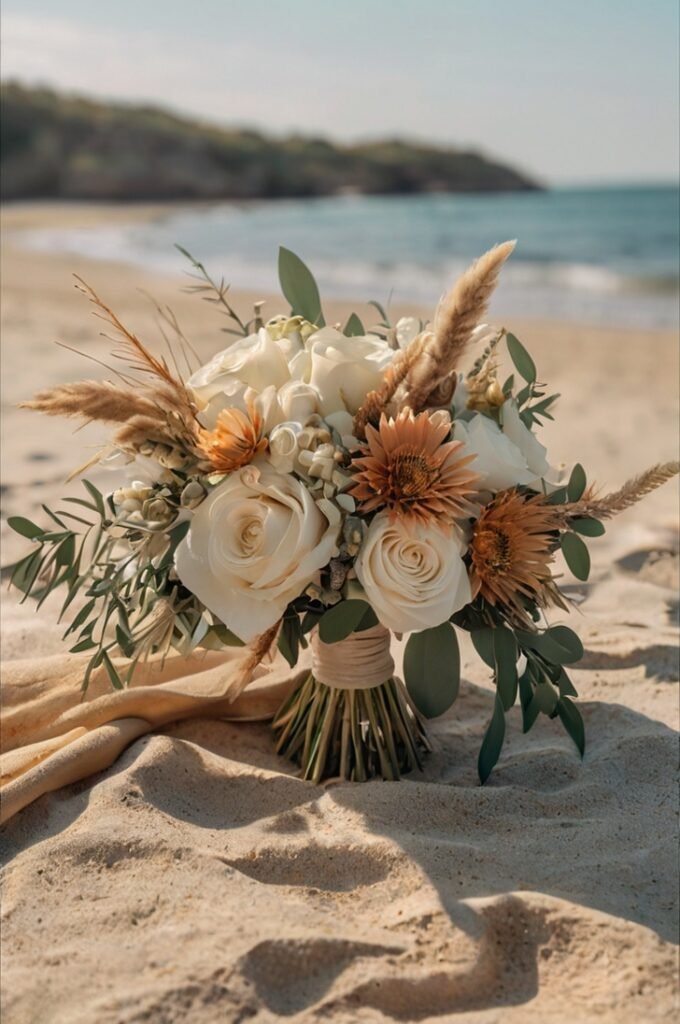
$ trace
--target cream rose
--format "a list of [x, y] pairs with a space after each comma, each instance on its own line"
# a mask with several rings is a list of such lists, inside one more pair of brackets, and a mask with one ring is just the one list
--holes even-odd
[[322, 415], [344, 410], [354, 413], [360, 408], [368, 392], [379, 386], [394, 354], [385, 341], [377, 336], [347, 337], [333, 327], [326, 327], [314, 334], [308, 341], [311, 363], [310, 385], [319, 393]]
[[392, 520], [387, 513], [380, 513], [371, 523], [355, 563], [356, 573], [379, 620], [387, 628], [400, 633], [422, 630], [440, 625], [471, 600], [470, 584], [462, 557], [463, 545], [455, 533], [447, 534], [436, 528], [414, 523], [405, 524], [400, 518]]
[[530, 471], [525, 457], [516, 445], [501, 431], [496, 422], [481, 414], [476, 414], [468, 421], [456, 420], [454, 424], [453, 439], [464, 443], [469, 454], [475, 453], [476, 457], [470, 468], [481, 477], [476, 485], [480, 490], [498, 491], [519, 485], [529, 485], [536, 480], [536, 474]]
[[501, 408], [501, 418], [503, 432], [521, 452], [526, 461], [528, 468], [533, 474], [535, 478], [547, 478], [556, 472], [550, 467], [547, 458], [547, 449], [540, 443], [532, 432], [526, 427], [521, 418], [515, 401], [506, 401]]
[[291, 378], [285, 355], [263, 327], [257, 333], [234, 341], [229, 347], [215, 355], [211, 360], [192, 375], [187, 383], [200, 404], [206, 404], [217, 395], [224, 394], [233, 395], [247, 385], [262, 393], [267, 386], [273, 385], [278, 388]]
[[493, 419], [481, 414], [475, 414], [469, 421], [455, 420], [453, 438], [465, 444], [469, 452], [477, 455], [470, 468], [480, 476], [477, 486], [481, 489], [496, 491], [522, 485], [539, 489], [542, 480], [553, 481], [557, 476], [557, 471], [550, 466], [546, 457], [546, 450], [522, 422], [514, 402], [507, 400], [501, 408], [502, 430]]
[[302, 428], [298, 422], [284, 422], [274, 427], [269, 437], [269, 449], [266, 457], [271, 466], [279, 473], [292, 473], [295, 469], [298, 456], [300, 452], [299, 437]]
[[289, 421], [296, 421], [303, 424], [308, 420], [310, 416], [320, 412], [319, 397], [315, 389], [299, 380], [290, 380], [283, 384], [278, 393], [278, 400], [284, 420]]
[[210, 494], [194, 513], [189, 532], [175, 552], [175, 565], [180, 581], [243, 641], [248, 642], [264, 632], [280, 618], [289, 602], [301, 594], [308, 585], [318, 579], [319, 570], [328, 563], [334, 552], [341, 524], [341, 512], [331, 501], [315, 501], [305, 486], [292, 476], [250, 466], [229, 477]]

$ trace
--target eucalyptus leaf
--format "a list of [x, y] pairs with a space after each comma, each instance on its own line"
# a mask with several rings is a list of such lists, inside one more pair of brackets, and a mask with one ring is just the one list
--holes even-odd
[[522, 707], [522, 726], [524, 734], [528, 733], [534, 724], [540, 713], [540, 705], [534, 690], [526, 707]]
[[540, 711], [549, 716], [554, 710], [558, 700], [558, 696], [552, 685], [547, 682], [537, 684], [534, 694], [534, 699], [537, 703]]
[[[523, 731], [526, 733], [531, 727], [536, 716], [530, 720], [527, 713], [529, 708], [532, 703], [534, 690], [534, 683], [529, 664], [518, 680], [519, 688], [520, 704], [522, 712], [523, 726]], [[537, 714], [539, 710], [535, 709]]]
[[365, 330], [361, 320], [356, 313], [352, 313], [349, 317], [343, 329], [343, 334], [349, 337], [365, 335]]
[[575, 577], [582, 581], [587, 581], [590, 571], [590, 556], [586, 545], [576, 533], [567, 532], [562, 535], [561, 542], [562, 551], [566, 562], [569, 568]]
[[308, 610], [303, 616], [301, 624], [301, 633], [304, 635], [312, 631], [318, 624], [323, 614], [322, 612], [314, 610]]
[[472, 630], [470, 633], [473, 645], [479, 656], [489, 668], [495, 669], [495, 658], [493, 638], [494, 630], [490, 627], [483, 627], [481, 628]]
[[211, 626], [203, 638], [200, 645], [203, 649], [212, 650], [221, 650], [225, 647], [240, 647], [244, 646], [243, 642], [222, 624], [218, 623]]
[[71, 566], [75, 557], [75, 545], [76, 539], [74, 534], [70, 534], [58, 547], [55, 561], [57, 566]]
[[70, 649], [70, 653], [80, 653], [87, 650], [92, 649], [98, 645], [93, 641], [88, 634], [88, 636], [78, 642], [75, 646]]
[[299, 655], [300, 621], [296, 614], [294, 618], [287, 615], [284, 618], [278, 639], [278, 647], [280, 652], [286, 660], [292, 669], [297, 663]]
[[494, 664], [497, 689], [502, 701], [504, 710], [509, 710], [515, 702], [517, 694], [518, 680], [516, 663], [518, 654], [517, 644], [513, 632], [505, 627], [498, 627], [492, 631], [493, 635]]
[[559, 688], [560, 694], [561, 697], [568, 696], [577, 696], [577, 692], [564, 668], [561, 668], [556, 681]]
[[589, 537], [599, 537], [605, 534], [605, 527], [601, 522], [593, 518], [587, 517], [581, 518], [573, 518], [568, 522], [572, 530], [581, 535]]
[[95, 603], [95, 599], [92, 599], [84, 604], [70, 624], [64, 635], [64, 638], [71, 633], [76, 631], [86, 620], [94, 608]]
[[7, 519], [8, 526], [15, 532], [22, 536], [32, 540], [42, 536], [44, 530], [29, 520], [20, 516], [12, 516]]
[[343, 640], [357, 629], [370, 607], [367, 602], [356, 599], [350, 599], [341, 601], [326, 611], [319, 622], [319, 637], [325, 643], [334, 643]]
[[117, 625], [115, 631], [117, 643], [124, 656], [129, 658], [133, 656], [135, 648], [135, 646], [130, 637], [121, 627], [120, 625]]
[[40, 571], [42, 560], [42, 549], [38, 548], [14, 566], [11, 578], [11, 585], [13, 586], [25, 595], [29, 594]]
[[436, 627], [411, 634], [405, 647], [403, 664], [406, 687], [416, 707], [427, 718], [434, 718], [444, 713], [454, 702], [458, 694], [460, 678], [460, 657], [458, 643], [454, 627], [446, 622]]
[[483, 739], [478, 758], [478, 774], [482, 784], [487, 780], [499, 758], [505, 735], [505, 715], [500, 695], [496, 692], [493, 713]]
[[506, 342], [511, 359], [520, 375], [529, 383], [535, 382], [537, 375], [536, 367], [533, 360], [527, 351], [518, 339], [513, 334], [509, 333], [506, 336]]
[[576, 633], [568, 627], [564, 625], [557, 625], [549, 628], [546, 632], [547, 635], [569, 653], [570, 657], [568, 661], [563, 658], [561, 663], [570, 664], [580, 661], [583, 656], [584, 652], [583, 644]]
[[[566, 627], [553, 627], [541, 633], [532, 633], [525, 631], [517, 631], [516, 636], [522, 648], [537, 652], [547, 662], [554, 665], [571, 664], [581, 659], [583, 652], [577, 637]], [[566, 647], [563, 643], [566, 637], [560, 630], [565, 630], [575, 639], [569, 641]]]
[[568, 497], [571, 502], [579, 501], [585, 491], [587, 483], [586, 475], [582, 465], [578, 463], [573, 467], [567, 487]]
[[319, 326], [325, 326], [325, 321], [322, 314], [320, 296], [316, 282], [311, 272], [304, 262], [295, 253], [281, 246], [279, 250], [278, 270], [281, 289], [284, 295], [290, 304], [293, 315], [298, 315]]
[[211, 626], [210, 631], [222, 646], [233, 647], [240, 647], [245, 646], [243, 641], [230, 630], [223, 623], [215, 623]]
[[369, 606], [357, 627], [356, 627], [355, 632], [362, 632], [379, 624], [378, 618], [372, 607]]
[[369, 300], [368, 304], [374, 307], [382, 318], [383, 322], [386, 326], [390, 326], [388, 316], [384, 308], [381, 303], [376, 300]]
[[581, 757], [584, 757], [585, 747], [585, 729], [582, 717], [576, 705], [566, 696], [562, 696], [557, 704], [557, 711], [565, 729], [572, 739], [580, 752]]
[[108, 653], [105, 649], [102, 653], [102, 661], [110, 681], [114, 689], [122, 689], [124, 688], [117, 671], [110, 658]]
[[100, 491], [90, 481], [83, 479], [82, 481], [83, 485], [91, 496], [94, 502], [97, 511], [101, 517], [105, 517], [105, 506], [103, 497]]
[[567, 491], [566, 487], [561, 487], [556, 489], [547, 496], [546, 499], [547, 504], [552, 505], [559, 505], [564, 503], [567, 499]]

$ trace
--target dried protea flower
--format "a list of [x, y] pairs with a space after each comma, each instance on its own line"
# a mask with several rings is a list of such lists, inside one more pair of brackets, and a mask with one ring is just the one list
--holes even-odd
[[214, 429], [210, 431], [205, 430], [201, 432], [199, 444], [201, 450], [211, 465], [214, 472], [221, 473], [230, 473], [248, 464], [261, 452], [266, 448], [267, 440], [262, 436], [263, 420], [253, 403], [248, 403], [247, 413], [235, 408], [229, 408], [220, 412]]
[[502, 492], [484, 508], [474, 525], [470, 546], [471, 556], [471, 583], [473, 597], [479, 594], [491, 605], [500, 607], [507, 612], [512, 620], [521, 624], [531, 623], [524, 600], [543, 608], [551, 604], [567, 609], [553, 580], [551, 565], [557, 545], [559, 511], [541, 495], [529, 497], [513, 489]]
[[366, 444], [362, 446], [362, 454], [354, 458], [352, 465], [355, 472], [355, 482], [349, 492], [358, 501], [360, 511], [366, 514], [385, 507], [396, 515], [402, 515], [425, 521], [443, 517], [449, 521], [475, 514], [478, 508], [469, 500], [474, 491], [474, 485], [478, 477], [469, 467], [475, 455], [466, 455], [463, 443], [446, 440], [451, 432], [449, 416], [424, 412], [415, 416], [410, 409], [405, 409], [394, 419], [382, 415], [377, 429], [366, 425]]

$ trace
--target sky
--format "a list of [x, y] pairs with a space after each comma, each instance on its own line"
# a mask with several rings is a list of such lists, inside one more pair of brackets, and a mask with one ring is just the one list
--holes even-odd
[[677, 180], [679, 143], [678, 0], [258, 0], [117, 0], [114, 5], [82, 0], [2, 0], [1, 76], [103, 98], [149, 102], [219, 124], [251, 126], [276, 133], [300, 132], [345, 141], [397, 136], [475, 149], [512, 164], [551, 184]]

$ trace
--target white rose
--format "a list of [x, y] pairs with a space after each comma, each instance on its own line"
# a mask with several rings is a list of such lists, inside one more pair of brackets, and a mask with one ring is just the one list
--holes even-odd
[[415, 523], [406, 524], [399, 518], [392, 519], [387, 513], [380, 513], [371, 523], [355, 563], [356, 573], [379, 620], [387, 628], [400, 633], [422, 630], [440, 625], [471, 600], [470, 584], [462, 557], [463, 545], [455, 533], [447, 534], [437, 528]]
[[320, 412], [319, 396], [314, 388], [300, 380], [290, 380], [283, 384], [278, 393], [278, 401], [285, 421], [295, 421], [302, 424], [306, 423], [310, 416]]
[[323, 415], [346, 409], [353, 414], [360, 408], [368, 392], [379, 387], [386, 369], [390, 363], [394, 354], [385, 341], [377, 336], [347, 337], [333, 327], [325, 327], [310, 338], [308, 344], [311, 356], [311, 369], [310, 384], [319, 393]]
[[453, 439], [464, 443], [468, 454], [476, 454], [476, 458], [469, 468], [481, 477], [476, 485], [480, 490], [498, 491], [520, 485], [528, 486], [536, 481], [536, 474], [529, 469], [526, 458], [515, 444], [501, 431], [496, 422], [481, 414], [476, 414], [468, 421], [456, 420], [454, 424]]
[[300, 595], [310, 583], [318, 580], [319, 571], [332, 558], [341, 525], [341, 512], [332, 502], [323, 500], [315, 502], [307, 488], [295, 478], [251, 465], [232, 475], [212, 492], [194, 513], [189, 532], [175, 552], [175, 566], [180, 580], [213, 613], [246, 643], [263, 633], [280, 618], [289, 602]]
[[524, 424], [514, 401], [506, 401], [501, 408], [501, 416], [503, 432], [521, 452], [525, 459], [528, 467], [537, 479], [546, 478], [554, 472], [547, 461], [547, 450]]
[[216, 354], [211, 360], [192, 375], [187, 383], [200, 405], [206, 404], [218, 394], [233, 394], [239, 387], [248, 386], [261, 393], [269, 384], [278, 388], [291, 378], [285, 356], [263, 327], [258, 333], [236, 340], [226, 349]]
[[271, 466], [279, 473], [293, 473], [300, 450], [298, 436], [302, 428], [298, 422], [285, 422], [274, 427], [269, 437], [269, 450], [267, 459]]

